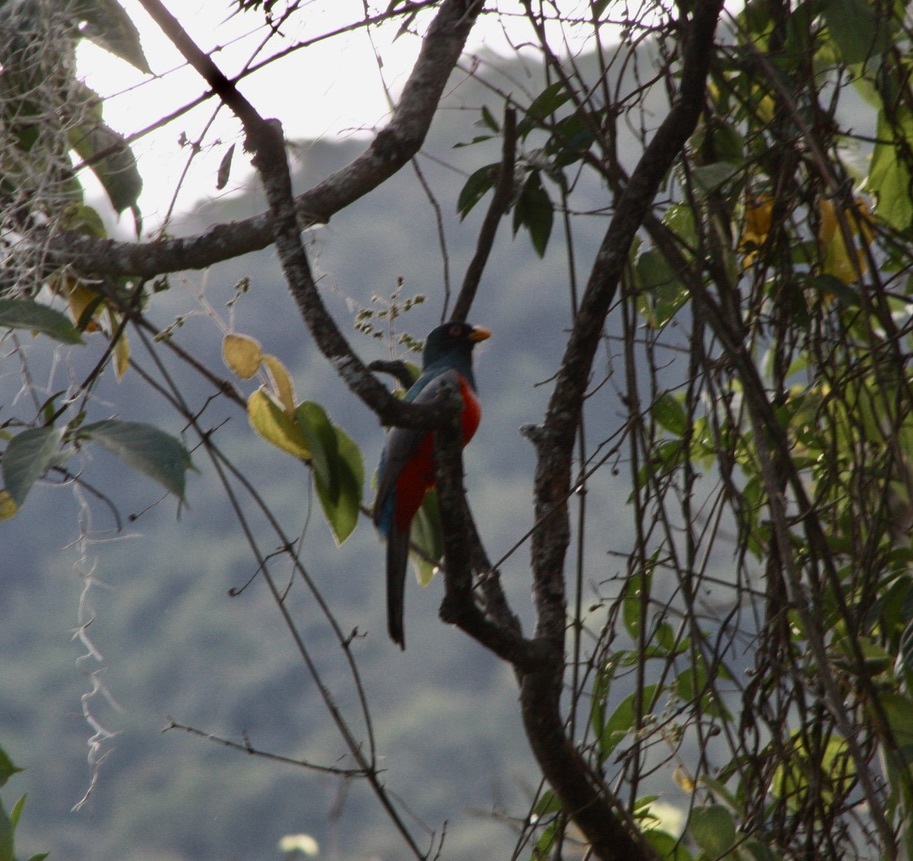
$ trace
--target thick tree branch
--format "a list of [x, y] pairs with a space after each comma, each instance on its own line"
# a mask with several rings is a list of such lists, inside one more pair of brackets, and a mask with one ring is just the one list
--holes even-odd
[[567, 735], [560, 709], [564, 663], [562, 655], [553, 652], [551, 664], [544, 670], [526, 675], [521, 683], [521, 707], [525, 730], [536, 759], [546, 778], [560, 798], [565, 812], [573, 819], [591, 844], [595, 856], [603, 861], [655, 861], [656, 855], [626, 811], [614, 798], [599, 775], [593, 772]]
[[[547, 644], [523, 638], [518, 621], [508, 609], [503, 595], [496, 581], [489, 578], [483, 585], [487, 605], [484, 611], [476, 601], [473, 586], [473, 571], [477, 570], [476, 561], [485, 558], [468, 506], [463, 485], [462, 434], [459, 420], [463, 405], [459, 392], [454, 389], [442, 405], [448, 412], [448, 419], [435, 431], [435, 464], [444, 548], [444, 570], [445, 596], [440, 608], [440, 616], [443, 621], [457, 626], [513, 666], [520, 675], [542, 669], [548, 660]], [[488, 574], [490, 567], [485, 559], [484, 574]]]
[[[444, 0], [423, 41], [422, 49], [391, 120], [361, 156], [297, 198], [295, 204], [300, 228], [329, 220], [332, 216], [383, 183], [412, 159], [424, 141], [447, 82], [463, 50], [467, 38], [483, 5], [479, 0]], [[217, 225], [202, 234], [180, 239], [164, 239], [146, 243], [101, 240], [61, 231], [43, 235], [43, 252], [50, 263], [69, 266], [94, 275], [152, 277], [170, 272], [204, 268], [267, 247], [273, 240], [270, 214], [264, 213], [244, 221]], [[228, 83], [234, 90], [234, 84], [218, 72], [209, 85]]]
[[[270, 209], [266, 222], [277, 251], [286, 281], [315, 343], [353, 393], [376, 413], [383, 424], [432, 428], [439, 426], [444, 416], [436, 406], [420, 407], [394, 398], [372, 375], [353, 351], [327, 310], [318, 291], [303, 243], [281, 127], [277, 120], [264, 120], [223, 73], [192, 41], [158, 0], [141, 1], [186, 58], [240, 119], [246, 129], [246, 147], [254, 153], [253, 162], [263, 184]], [[437, 106], [447, 76], [441, 70], [448, 61], [452, 70], [471, 27], [481, 8], [481, 3], [470, 0], [445, 0], [429, 31], [393, 122], [380, 134], [368, 152], [349, 166], [353, 176], [364, 176], [367, 162], [384, 163], [388, 166], [398, 163], [403, 149], [396, 142], [405, 142], [406, 149], [419, 146]]]
[[[281, 124], [276, 120], [265, 120], [221, 73], [208, 57], [202, 54], [158, 0], [140, 0], [145, 8], [155, 12], [154, 16], [179, 50], [232, 109], [244, 125], [247, 137], [246, 144], [253, 153], [253, 163], [261, 179], [269, 205], [272, 235], [286, 280], [307, 326], [319, 347], [349, 387], [382, 416], [402, 414], [399, 402], [372, 376], [353, 352], [324, 307], [312, 275], [306, 251], [301, 238]], [[384, 787], [356, 741], [344, 733], [351, 753], [359, 764], [379, 799], [397, 824], [412, 853], [417, 857], [424, 857], [409, 831], [404, 827]], [[440, 424], [448, 414], [454, 416], [445, 403], [438, 409], [418, 409], [412, 404], [403, 414], [403, 422]]]
[[406, 362], [396, 359], [392, 360], [374, 360], [368, 365], [368, 369], [372, 371], [388, 374], [394, 377], [394, 378], [404, 390], [408, 390], [411, 385], [415, 382], [415, 377]]
[[542, 427], [533, 436], [537, 449], [535, 500], [537, 528], [533, 536], [531, 551], [537, 619], [536, 639], [550, 643], [552, 666], [547, 670], [529, 674], [521, 680], [521, 705], [526, 732], [543, 773], [560, 798], [565, 811], [572, 816], [603, 861], [631, 861], [652, 857], [598, 775], [592, 773], [567, 735], [561, 715], [561, 703], [566, 617], [564, 566], [570, 535], [567, 501], [570, 489], [574, 443], [595, 353], [634, 238], [648, 214], [660, 185], [694, 130], [702, 111], [716, 25], [723, 0], [696, 0], [691, 21], [681, 21], [688, 29], [684, 48], [680, 91], [671, 109], [647, 147], [616, 204], [615, 212], [599, 249], [572, 328]]
[[542, 634], [563, 645], [565, 625], [565, 606], [562, 570], [569, 534], [566, 502], [570, 486], [573, 445], [594, 358], [608, 310], [616, 294], [633, 239], [645, 220], [660, 185], [695, 128], [703, 108], [706, 79], [712, 54], [713, 38], [723, 0], [700, 0], [695, 5], [685, 45], [680, 88], [677, 99], [644, 152], [622, 194], [599, 249], [567, 344], [538, 441], [538, 460], [535, 491], [537, 522], [541, 521], [532, 543], [538, 623]]

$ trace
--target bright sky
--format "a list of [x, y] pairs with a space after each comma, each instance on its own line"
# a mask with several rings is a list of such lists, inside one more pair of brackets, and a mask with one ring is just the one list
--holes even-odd
[[[281, 118], [288, 139], [352, 136], [383, 124], [387, 109], [381, 76], [367, 32], [360, 30], [314, 44], [268, 66], [242, 82], [241, 89], [263, 115]], [[223, 194], [230, 194], [249, 171], [249, 162], [241, 149], [237, 123], [223, 108], [212, 121], [218, 104], [212, 99], [166, 127], [137, 139], [133, 145], [145, 183], [140, 205], [148, 229], [159, 224], [172, 203], [175, 189], [181, 184], [174, 212], [188, 211], [199, 200], [220, 195], [215, 186], [218, 166], [230, 143], [236, 143], [232, 179]], [[136, 0], [119, 0], [140, 30], [143, 48], [156, 77], [150, 80], [126, 63], [87, 43], [80, 49], [79, 70], [92, 88], [107, 98], [104, 109], [107, 124], [125, 135], [132, 135], [202, 94], [206, 89], [200, 78], [188, 67]], [[268, 42], [257, 56], [265, 36], [260, 12], [228, 17], [229, 0], [166, 3], [201, 48], [208, 50], [222, 46], [212, 57], [228, 76], [236, 75], [255, 55], [264, 60], [283, 46], [327, 33], [365, 17], [363, 0], [312, 0], [283, 30], [283, 37]], [[386, 84], [396, 93], [410, 71], [419, 48], [418, 40], [408, 34], [394, 41], [395, 28], [372, 29]], [[494, 17], [480, 23], [472, 50], [484, 44], [502, 53], [509, 49]], [[188, 141], [204, 140], [182, 184], [179, 177], [186, 168], [193, 148], [178, 144], [182, 132]], [[130, 229], [129, 216], [121, 221]]]

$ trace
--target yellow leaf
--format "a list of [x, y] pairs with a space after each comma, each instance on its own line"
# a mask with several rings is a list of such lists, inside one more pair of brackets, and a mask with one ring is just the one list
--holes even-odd
[[762, 97], [758, 103], [756, 109], [756, 116], [760, 119], [763, 124], [768, 125], [772, 122], [776, 111], [776, 104], [773, 98], [769, 94]]
[[289, 373], [284, 365], [277, 357], [267, 354], [262, 356], [262, 362], [266, 367], [276, 395], [281, 404], [290, 417], [294, 415], [296, 409], [294, 389]]
[[[115, 372], [118, 380], [122, 379], [126, 372], [129, 366], [130, 354], [130, 347], [125, 330], [120, 330], [120, 334], [114, 345], [113, 352], [115, 363]], [[108, 308], [108, 313], [109, 323], [112, 334], [117, 333], [120, 328], [119, 322], [112, 311]]]
[[[90, 305], [98, 302], [99, 294], [82, 282], [67, 276], [64, 291], [68, 301], [71, 315], [75, 323], [79, 322]], [[100, 327], [95, 320], [100, 304], [97, 304], [96, 309], [85, 327], [85, 331], [90, 332], [100, 331]]]
[[855, 197], [854, 202], [858, 218], [857, 223], [857, 228], [861, 237], [866, 245], [871, 244], [875, 235], [875, 218], [866, 200], [861, 197]]
[[836, 208], [834, 204], [831, 200], [825, 198], [820, 200], [818, 208], [820, 222], [818, 236], [819, 242], [823, 248], [827, 247], [833, 238], [837, 230], [836, 212]]
[[250, 423], [254, 430], [267, 441], [289, 454], [302, 459], [310, 459], [311, 455], [299, 426], [276, 402], [264, 388], [260, 387], [248, 399], [247, 410]]
[[12, 497], [7, 490], [3, 489], [0, 492], [0, 521], [9, 519], [16, 515], [18, 509], [16, 504]]
[[118, 381], [122, 378], [126, 372], [129, 366], [130, 356], [130, 347], [126, 334], [122, 332], [114, 346], [115, 371]]
[[745, 255], [743, 264], [746, 268], [751, 265], [758, 249], [764, 244], [770, 231], [774, 201], [770, 195], [763, 195], [747, 202], [745, 206], [744, 223], [742, 232], [739, 242], [739, 251]]
[[[874, 221], [867, 203], [862, 197], [854, 199], [854, 207], [845, 209], [839, 218], [834, 201], [821, 197], [818, 206], [820, 223], [818, 233], [819, 247], [824, 258], [822, 271], [839, 279], [848, 285], [856, 282], [867, 271], [868, 263], [865, 249], [874, 237]], [[851, 241], [851, 246], [847, 248], [847, 232]], [[841, 225], [841, 217], [846, 224]]]
[[224, 337], [222, 346], [223, 360], [229, 369], [242, 379], [249, 379], [257, 373], [262, 359], [262, 351], [259, 342], [248, 336], [233, 333], [229, 333]]
[[695, 782], [687, 773], [683, 768], [679, 767], [673, 771], [673, 778], [682, 790], [689, 793], [694, 791], [695, 787]]

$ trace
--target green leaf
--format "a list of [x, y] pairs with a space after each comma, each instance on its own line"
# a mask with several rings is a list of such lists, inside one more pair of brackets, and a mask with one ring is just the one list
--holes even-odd
[[[411, 542], [422, 551], [423, 557], [412, 553], [411, 557], [420, 584], [425, 587], [432, 580], [444, 551], [437, 491], [433, 488], [426, 495], [422, 505], [413, 521], [411, 532]], [[431, 563], [426, 559], [436, 560]]]
[[0, 787], [4, 786], [10, 777], [24, 770], [14, 765], [2, 748], [0, 748]]
[[22, 505], [33, 484], [58, 458], [63, 431], [52, 427], [43, 427], [24, 430], [11, 439], [2, 457], [2, 466], [5, 486], [18, 508]]
[[689, 703], [697, 702], [699, 712], [708, 717], [719, 717], [728, 721], [731, 717], [725, 705], [717, 695], [715, 687], [711, 682], [706, 664], [701, 658], [698, 662], [682, 671], [676, 678], [674, 684], [674, 689], [683, 702]]
[[688, 300], [688, 291], [678, 274], [670, 265], [665, 256], [657, 249], [648, 249], [637, 257], [635, 272], [639, 288], [637, 303], [639, 312], [652, 328], [662, 328]]
[[360, 450], [354, 441], [339, 426], [333, 426], [337, 441], [337, 456], [334, 469], [338, 477], [339, 492], [335, 501], [331, 499], [327, 489], [315, 472], [315, 482], [319, 498], [327, 520], [338, 544], [342, 544], [354, 530], [359, 519], [364, 477], [364, 467]]
[[895, 665], [899, 673], [908, 674], [913, 674], [913, 620], [905, 628], [899, 640], [899, 649]]
[[717, 162], [693, 168], [691, 174], [698, 189], [705, 196], [724, 185], [744, 169], [744, 165], [735, 165], [730, 162]]
[[641, 625], [641, 599], [635, 595], [628, 595], [623, 600], [622, 611], [623, 621], [627, 632], [634, 640], [638, 639]]
[[562, 81], [556, 81], [545, 88], [532, 102], [517, 126], [517, 134], [521, 139], [526, 137], [532, 130], [540, 125], [542, 120], [550, 116], [559, 108], [570, 100], [571, 94]]
[[[103, 121], [97, 111], [89, 120], [71, 129], [69, 133], [70, 144], [96, 176], [104, 189], [114, 209], [120, 213], [129, 207], [135, 210], [143, 185], [133, 153], [123, 136], [109, 127]], [[84, 97], [87, 101], [98, 100], [98, 96], [83, 84]]]
[[606, 707], [614, 674], [615, 661], [610, 659], [604, 663], [598, 668], [591, 695], [590, 718], [590, 724], [594, 734], [598, 737], [602, 734], [605, 725]]
[[629, 581], [627, 593], [622, 603], [622, 615], [625, 628], [632, 639], [636, 641], [640, 638], [641, 616], [641, 604], [650, 599], [652, 583], [652, 564], [648, 567], [642, 570], [636, 577]]
[[691, 205], [685, 204], [675, 204], [668, 207], [663, 216], [662, 223], [674, 233], [684, 247], [680, 251], [688, 260], [693, 257], [692, 251], [697, 247], [700, 241], [695, 221], [695, 212]]
[[461, 190], [457, 201], [457, 211], [462, 221], [489, 190], [497, 179], [500, 164], [495, 163], [481, 167], [471, 174]]
[[28, 329], [45, 334], [63, 343], [72, 344], [82, 343], [82, 334], [63, 313], [27, 298], [0, 299], [0, 328], [13, 329]]
[[[775, 769], [771, 783], [771, 791], [775, 796], [783, 799], [791, 810], [801, 810], [811, 792], [817, 800], [828, 804], [836, 797], [843, 797], [855, 779], [855, 768], [849, 756], [846, 741], [836, 736], [829, 736], [822, 751], [817, 744], [811, 750], [806, 739], [799, 730], [793, 732], [792, 747], [788, 759], [784, 759]], [[816, 778], [813, 786], [809, 777], [814, 771]], [[907, 709], [911, 708], [911, 704], [907, 702]]]
[[782, 857], [776, 853], [771, 849], [754, 838], [750, 838], [741, 845], [741, 855], [743, 858], [747, 852], [749, 857], [755, 861], [782, 861]]
[[840, 51], [843, 61], [850, 65], [863, 63], [874, 56], [883, 53], [889, 46], [889, 36], [882, 23], [881, 17], [868, 0], [830, 0], [823, 5], [821, 10], [827, 23], [830, 34]]
[[721, 805], [708, 805], [704, 807], [698, 807], [693, 810], [689, 822], [689, 831], [696, 842], [712, 858], [722, 857], [734, 845], [736, 838], [736, 827], [731, 813]]
[[340, 485], [338, 470], [338, 442], [336, 433], [323, 407], [314, 402], [306, 401], [299, 404], [296, 410], [295, 419], [301, 431], [311, 455], [315, 474], [321, 483], [330, 500], [334, 505], [338, 502]]
[[534, 249], [540, 257], [544, 256], [552, 228], [554, 215], [554, 208], [550, 199], [542, 184], [539, 171], [532, 171], [523, 186], [514, 208], [513, 227], [514, 235], [522, 225], [528, 229]]
[[65, 229], [98, 239], [104, 239], [108, 237], [107, 230], [101, 217], [96, 209], [83, 203], [73, 203], [66, 206], [61, 223]]
[[879, 698], [879, 702], [890, 727], [894, 742], [903, 753], [908, 766], [913, 766], [913, 702], [910, 698], [891, 692], [884, 692]]
[[721, 120], [718, 125], [714, 126], [712, 133], [713, 151], [716, 158], [720, 161], [744, 167], [745, 157], [745, 140], [732, 123]]
[[26, 802], [27, 794], [23, 794], [15, 803], [9, 815], [10, 821], [14, 829], [18, 826], [18, 825], [22, 810]]
[[604, 122], [602, 110], [586, 114], [578, 111], [562, 118], [554, 126], [550, 137], [544, 148], [555, 167], [565, 167], [580, 161], [586, 151], [590, 149], [595, 139], [595, 129], [599, 128]]
[[693, 857], [683, 845], [680, 839], [662, 830], [656, 829], [648, 829], [643, 835], [659, 857], [665, 861], [690, 861]]
[[644, 709], [648, 707], [654, 696], [656, 685], [649, 685], [644, 687], [639, 701], [637, 691], [629, 695], [619, 704], [605, 723], [600, 739], [600, 754], [603, 760], [607, 759], [614, 749], [635, 726], [636, 717], [635, 710], [635, 703], [640, 702]]
[[[879, 111], [876, 134], [878, 142], [873, 149], [869, 174], [869, 185], [877, 200], [876, 214], [896, 230], [905, 230], [913, 221], [913, 201], [910, 194], [910, 172], [903, 158], [899, 158], [893, 142], [896, 137], [895, 129], [888, 120], [884, 111]], [[897, 131], [908, 142], [913, 142], [913, 116], [907, 111], [900, 111], [901, 119]]]
[[500, 132], [500, 126], [498, 122], [487, 106], [483, 105], [481, 109], [481, 122], [492, 131], [498, 135]]
[[558, 833], [560, 822], [558, 819], [552, 819], [544, 829], [538, 839], [533, 850], [532, 859], [543, 859], [552, 857], [552, 852]]
[[679, 437], [684, 435], [688, 427], [687, 416], [680, 398], [668, 392], [664, 392], [656, 400], [651, 408], [651, 415], [658, 425]]
[[738, 27], [748, 33], [760, 39], [769, 29], [771, 22], [771, 10], [768, 0], [748, 0], [738, 18]]
[[14, 831], [13, 826], [1, 803], [0, 804], [0, 861], [14, 861]]
[[81, 427], [79, 437], [95, 442], [118, 457], [122, 462], [155, 480], [180, 499], [184, 500], [186, 471], [193, 468], [189, 453], [179, 439], [150, 424], [128, 421], [108, 420]]
[[307, 447], [314, 474], [315, 486], [325, 517], [333, 532], [337, 543], [342, 544], [356, 527], [360, 513], [364, 476], [364, 467], [360, 450], [352, 438], [340, 428], [332, 424], [323, 407], [313, 402], [305, 401], [296, 407], [294, 424]]
[[844, 307], [860, 307], [862, 304], [859, 290], [831, 274], [821, 274], [809, 279], [807, 283], [809, 288], [825, 296], [837, 299]]
[[539, 817], [560, 812], [563, 808], [560, 800], [556, 794], [550, 788], [544, 788], [535, 803], [532, 811]]
[[463, 148], [491, 140], [493, 136], [488, 134], [474, 136], [470, 141], [464, 141], [453, 144], [453, 149]]
[[715, 796], [724, 800], [730, 805], [731, 809], [739, 809], [740, 804], [736, 794], [726, 787], [724, 780], [720, 780], [707, 774], [702, 774], [700, 780], [701, 785], [705, 786], [713, 792]]
[[76, 15], [83, 19], [82, 34], [100, 47], [126, 61], [145, 74], [151, 74], [152, 71], [144, 54], [136, 26], [121, 6], [114, 0], [80, 0], [75, 9]]
[[291, 418], [285, 410], [281, 408], [262, 386], [250, 395], [247, 404], [247, 410], [249, 421], [252, 427], [261, 437], [282, 450], [300, 459], [309, 460], [311, 455], [299, 423]]

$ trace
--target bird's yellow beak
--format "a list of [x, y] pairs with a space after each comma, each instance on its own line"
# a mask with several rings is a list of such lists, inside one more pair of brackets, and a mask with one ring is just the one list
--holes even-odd
[[474, 326], [468, 336], [470, 341], [474, 342], [479, 342], [490, 338], [492, 334], [491, 331], [484, 327], [480, 326]]

